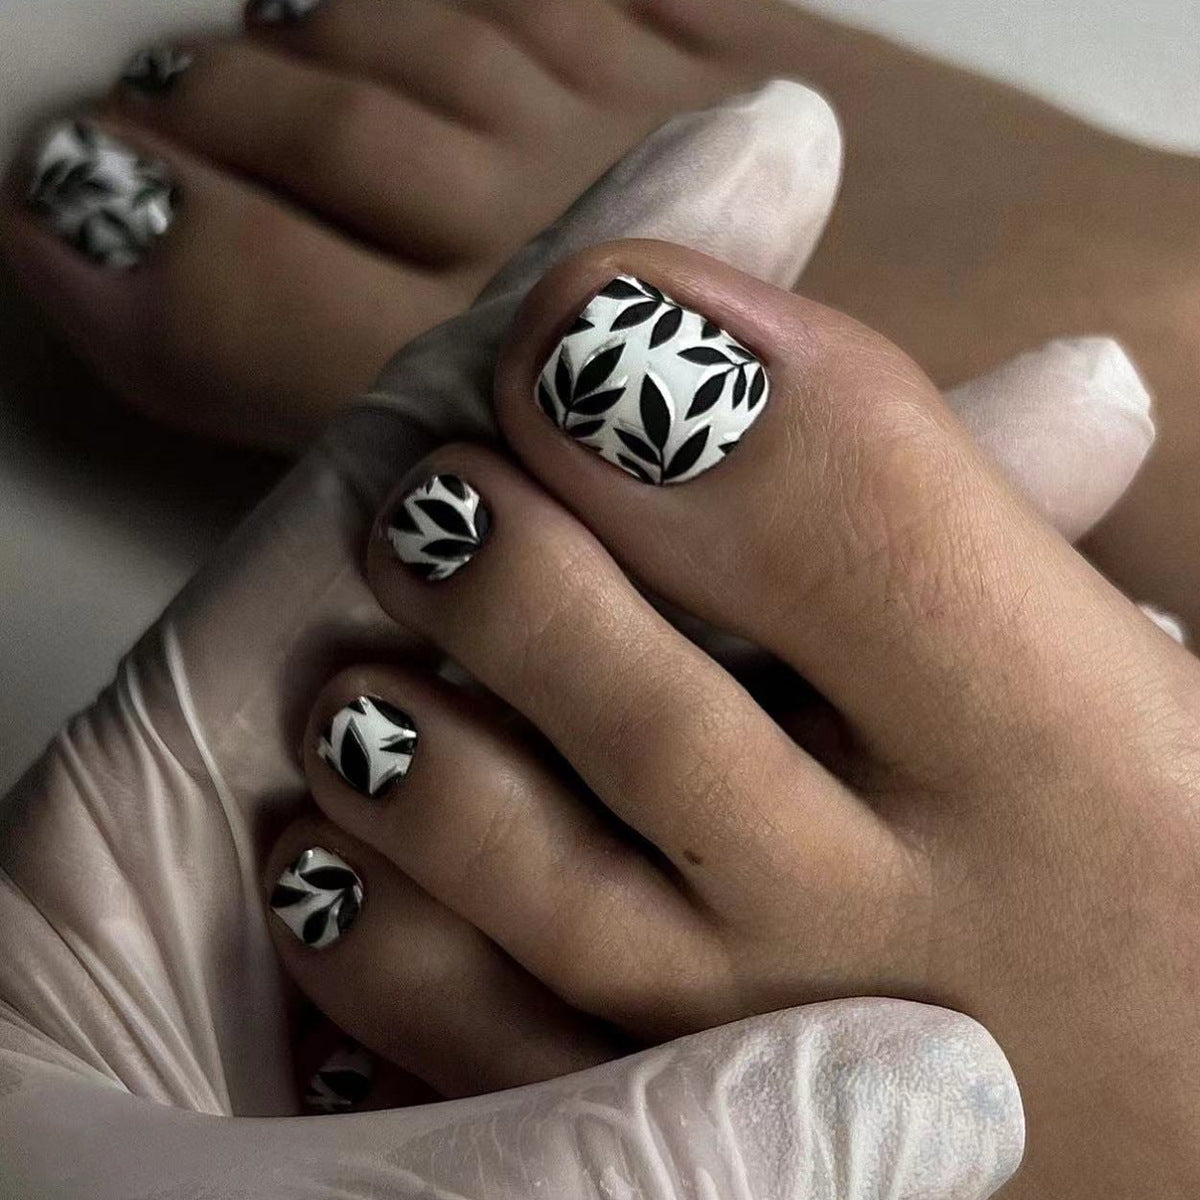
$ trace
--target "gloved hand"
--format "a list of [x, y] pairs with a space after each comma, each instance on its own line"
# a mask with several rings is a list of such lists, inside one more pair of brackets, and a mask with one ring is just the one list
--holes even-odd
[[[4, 804], [0, 825], [0, 1178], [12, 1198], [469, 1196], [474, 1198], [700, 1196], [866, 1200], [872, 1197], [985, 1197], [1017, 1167], [1024, 1135], [1019, 1095], [1002, 1053], [983, 1029], [958, 1013], [888, 1000], [845, 1000], [744, 1022], [554, 1082], [428, 1108], [295, 1120], [280, 1119], [298, 1110], [285, 988], [269, 943], [257, 884], [262, 850], [304, 804], [296, 750], [314, 690], [344, 662], [421, 652], [395, 632], [362, 583], [358, 563], [369, 520], [393, 480], [443, 436], [490, 436], [490, 368], [494, 344], [523, 292], [547, 265], [582, 245], [616, 236], [658, 236], [696, 246], [775, 282], [791, 282], [812, 250], [835, 197], [841, 155], [836, 123], [823, 101], [796, 85], [774, 84], [750, 99], [674, 123], [633, 154], [497, 279], [473, 311], [401, 353], [363, 406], [330, 431], [129, 654], [110, 688], [60, 735]], [[1129, 363], [1110, 342], [1057, 343], [957, 393], [957, 403], [1001, 464], [1065, 530], [1080, 533], [1121, 493], [1152, 439], [1147, 397]], [[1077, 490], [1083, 468], [1104, 486]]]

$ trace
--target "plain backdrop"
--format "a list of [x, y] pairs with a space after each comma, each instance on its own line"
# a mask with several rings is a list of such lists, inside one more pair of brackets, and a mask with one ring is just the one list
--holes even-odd
[[[0, 792], [15, 778], [62, 721], [108, 680], [119, 657], [277, 472], [278, 465], [260, 457], [213, 450], [143, 427], [101, 398], [13, 297], [6, 277], [0, 276]], [[812, 0], [824, 12], [875, 28], [911, 44], [1026, 87], [1077, 113], [1133, 137], [1200, 154], [1200, 0], [874, 0]], [[106, 86], [138, 44], [172, 33], [233, 27], [237, 0], [0, 0], [0, 151], [5, 153], [31, 122]]]

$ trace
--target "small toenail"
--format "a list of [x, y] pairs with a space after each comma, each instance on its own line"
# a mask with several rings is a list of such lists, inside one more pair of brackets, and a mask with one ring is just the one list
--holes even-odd
[[544, 367], [536, 388], [536, 402], [557, 427], [594, 453], [646, 483], [661, 485], [684, 483], [709, 470], [731, 452], [765, 409], [770, 389], [765, 365], [749, 350], [702, 315], [685, 308], [658, 289], [632, 276], [619, 276], [602, 289], [584, 309]]
[[178, 192], [163, 164], [142, 158], [136, 151], [84, 122], [64, 122], [49, 129], [37, 154], [29, 204], [58, 235], [91, 260], [116, 270], [138, 266], [153, 245], [171, 228], [178, 204]]
[[298, 939], [310, 948], [321, 949], [330, 945], [346, 933], [359, 915], [363, 898], [363, 885], [357, 873], [337, 854], [316, 846], [305, 851], [280, 876], [270, 896], [270, 907]]
[[251, 0], [248, 11], [250, 19], [269, 24], [285, 24], [298, 22], [302, 20], [318, 7], [322, 0]]
[[441, 474], [431, 478], [407, 495], [390, 518], [387, 527], [387, 537], [398, 559], [421, 577], [431, 581], [444, 581], [468, 564], [483, 545], [490, 530], [490, 515], [478, 492], [461, 478], [452, 474]]
[[195, 56], [188, 51], [168, 46], [158, 46], [141, 50], [129, 61], [121, 75], [121, 82], [138, 93], [149, 96], [163, 95], [173, 90], [179, 78], [195, 64]]
[[325, 730], [318, 745], [318, 755], [350, 786], [367, 797], [378, 798], [390, 784], [407, 776], [417, 749], [418, 732], [412, 719], [400, 709], [380, 698], [364, 695], [356, 698], [337, 712]]
[[312, 1076], [305, 1095], [305, 1105], [313, 1112], [334, 1113], [354, 1108], [363, 1102], [371, 1091], [374, 1079], [374, 1063], [369, 1053], [355, 1042], [349, 1041], [332, 1053]]

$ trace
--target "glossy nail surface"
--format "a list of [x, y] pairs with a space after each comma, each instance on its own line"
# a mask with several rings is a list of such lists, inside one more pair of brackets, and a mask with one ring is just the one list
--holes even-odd
[[431, 581], [446, 580], [467, 565], [483, 545], [490, 530], [490, 515], [479, 494], [470, 484], [454, 474], [441, 474], [431, 478], [407, 495], [390, 518], [387, 533], [388, 539], [398, 559], [421, 577]]
[[63, 122], [48, 129], [37, 153], [28, 204], [54, 232], [91, 260], [111, 269], [128, 269], [141, 263], [150, 249], [172, 227], [178, 203], [177, 192], [164, 165], [142, 158], [136, 151], [84, 122]]
[[318, 743], [318, 754], [346, 783], [365, 796], [376, 798], [394, 781], [401, 780], [407, 775], [417, 749], [418, 733], [413, 720], [400, 709], [377, 697], [359, 696], [337, 712]]
[[322, 949], [332, 944], [347, 932], [358, 916], [363, 898], [362, 882], [356, 872], [338, 855], [321, 847], [306, 849], [280, 876], [271, 894], [269, 902], [271, 909], [298, 939], [311, 949]]
[[268, 24], [283, 24], [294, 23], [302, 20], [318, 7], [322, 0], [251, 0], [248, 10], [249, 16], [253, 20]]
[[148, 96], [156, 96], [166, 94], [174, 88], [179, 78], [195, 64], [194, 56], [188, 51], [168, 46], [157, 46], [141, 50], [129, 61], [121, 75], [121, 82], [131, 89]]
[[306, 1106], [313, 1112], [332, 1113], [349, 1110], [360, 1104], [369, 1095], [374, 1079], [374, 1063], [369, 1053], [356, 1043], [348, 1042], [332, 1053], [312, 1076], [304, 1097]]
[[537, 404], [559, 429], [601, 457], [644, 482], [659, 485], [685, 483], [720, 463], [764, 411], [771, 390], [765, 366], [751, 351], [702, 315], [682, 306], [654, 286], [628, 275], [613, 279], [584, 309], [545, 365], [534, 391]]

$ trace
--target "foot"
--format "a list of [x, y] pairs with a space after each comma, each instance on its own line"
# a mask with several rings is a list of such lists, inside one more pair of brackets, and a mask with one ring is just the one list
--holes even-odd
[[[1011, 1057], [1025, 1097], [1032, 1142], [1012, 1196], [1192, 1196], [1199, 1181], [1194, 996], [1200, 916], [1191, 900], [1200, 853], [1193, 824], [1200, 667], [1107, 584], [1003, 486], [910, 360], [865, 327], [689, 252], [650, 243], [615, 243], [555, 269], [531, 295], [497, 374], [499, 424], [526, 470], [481, 447], [447, 446], [406, 480], [374, 529], [368, 570], [381, 605], [471, 673], [496, 698], [470, 699], [450, 684], [396, 668], [364, 667], [336, 678], [317, 703], [307, 737], [306, 774], [322, 816], [287, 830], [267, 866], [273, 934], [286, 968], [322, 1009], [362, 1041], [424, 1076], [430, 1039], [413, 1038], [406, 909], [415, 893], [452, 915], [489, 986], [442, 992], [443, 1033], [488, 1029], [502, 1064], [531, 1012], [556, 1043], [596, 1056], [622, 1037], [647, 1042], [804, 1001], [873, 993], [943, 1002], [981, 1019]], [[804, 680], [761, 703], [654, 611], [624, 572], [685, 612], [758, 643]]]
[[396, 348], [464, 307], [505, 258], [553, 218], [629, 147], [676, 111], [704, 105], [744, 86], [750, 77], [720, 53], [698, 50], [610, 0], [444, 3], [439, 0], [254, 0], [247, 11], [248, 36], [161, 48], [137, 54], [114, 92], [93, 111], [44, 132], [20, 161], [0, 223], [4, 251], [24, 285], [108, 385], [142, 410], [171, 423], [236, 440], [286, 448], [301, 444], [336, 407], [364, 389]]

